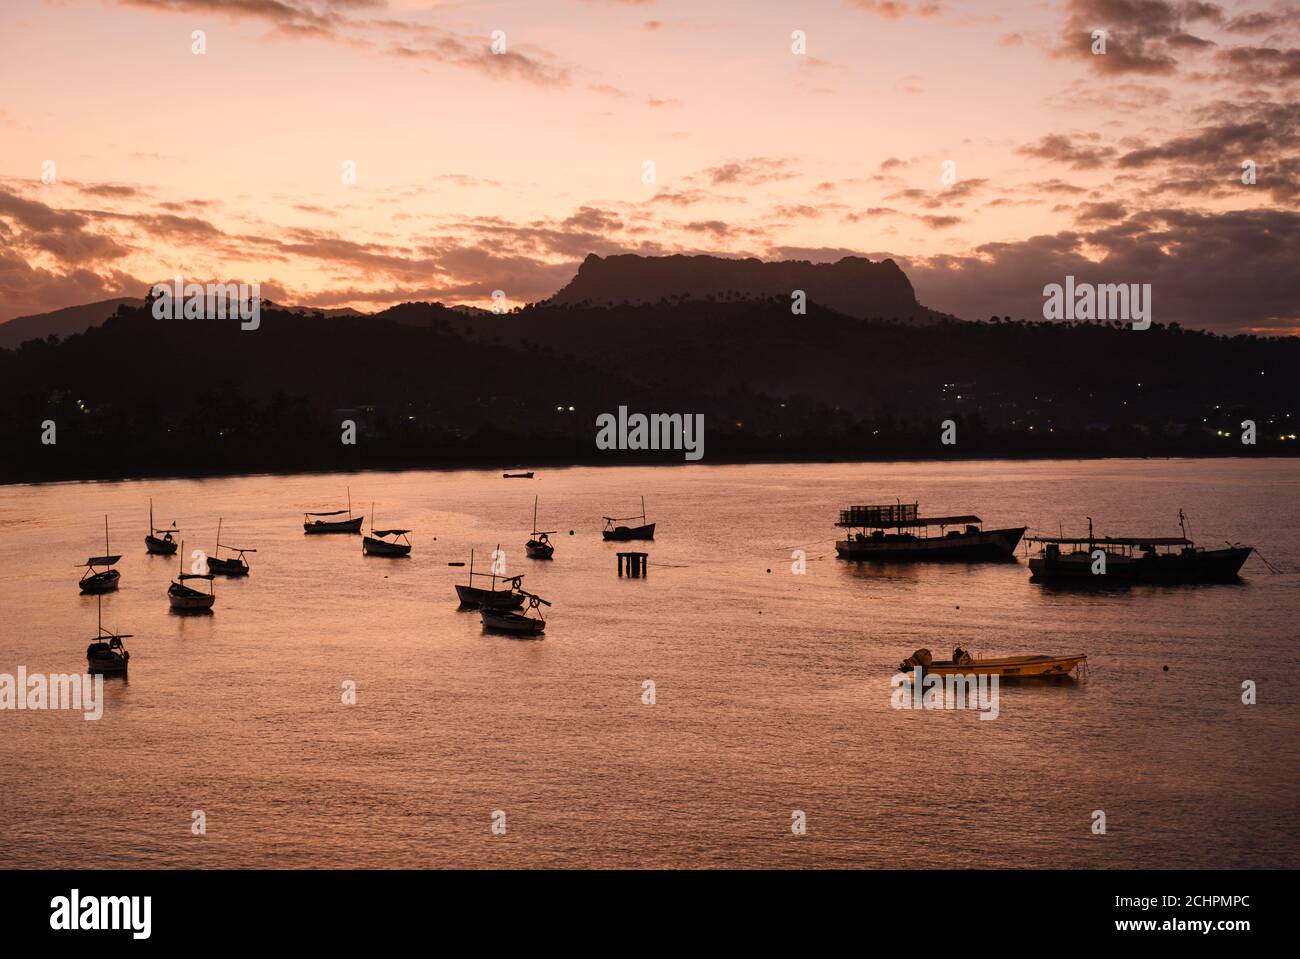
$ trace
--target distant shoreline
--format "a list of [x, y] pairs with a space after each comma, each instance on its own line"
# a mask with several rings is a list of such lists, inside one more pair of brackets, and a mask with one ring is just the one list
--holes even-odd
[[884, 456], [868, 458], [857, 456], [833, 457], [713, 457], [692, 463], [677, 459], [620, 457], [614, 462], [607, 456], [551, 462], [536, 460], [517, 466], [505, 466], [474, 461], [412, 464], [351, 465], [270, 468], [246, 471], [200, 470], [181, 472], [139, 472], [85, 476], [52, 475], [26, 478], [0, 478], [0, 487], [37, 486], [61, 484], [223, 479], [260, 477], [324, 475], [355, 473], [463, 472], [481, 471], [499, 473], [521, 470], [538, 472], [563, 469], [611, 467], [692, 467], [764, 465], [777, 466], [817, 465], [923, 464], [989, 462], [1047, 462], [1129, 460], [1190, 460], [1288, 461], [1300, 458], [1299, 449], [1295, 454], [1285, 455], [1272, 451], [1255, 455], [1194, 452], [1131, 453], [1057, 452], [1052, 455], [997, 453], [967, 456], [952, 455], [927, 457], [911, 455]]

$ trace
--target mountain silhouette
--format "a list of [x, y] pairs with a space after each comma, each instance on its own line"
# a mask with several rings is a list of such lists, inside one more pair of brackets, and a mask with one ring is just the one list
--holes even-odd
[[609, 306], [623, 304], [651, 304], [684, 300], [753, 300], [784, 296], [791, 301], [795, 291], [803, 291], [808, 300], [855, 319], [875, 318], [924, 323], [939, 315], [918, 303], [912, 285], [902, 269], [891, 259], [875, 262], [863, 257], [845, 257], [831, 264], [797, 260], [769, 261], [701, 255], [675, 255], [652, 258], [628, 253], [604, 257], [587, 255], [573, 280], [544, 303], [559, 306]]

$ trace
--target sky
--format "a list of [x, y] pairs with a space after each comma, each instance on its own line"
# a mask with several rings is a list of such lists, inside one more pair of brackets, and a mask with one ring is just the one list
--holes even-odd
[[[1289, 2], [846, 0], [535, 0], [429, 3], [375, 0], [4, 0], [0, 15], [0, 320], [118, 296], [140, 296], [159, 279], [256, 281], [274, 302], [374, 310], [412, 299], [491, 306], [494, 289], [516, 306], [554, 294], [587, 255], [705, 253], [777, 259], [894, 258], [907, 272], [923, 305], [967, 318], [1042, 318], [1043, 286], [1065, 280], [1151, 284], [1154, 321], [1225, 332], [1300, 334], [1300, 6]], [[1105, 30], [1105, 52], [1094, 52], [1096, 30]]]

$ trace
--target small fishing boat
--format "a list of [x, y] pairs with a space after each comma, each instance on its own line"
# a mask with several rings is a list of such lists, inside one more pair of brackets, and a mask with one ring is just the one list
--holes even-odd
[[[602, 532], [603, 540], [611, 541], [653, 540], [656, 523], [645, 523], [646, 515], [645, 511], [644, 496], [641, 497], [642, 513], [638, 516], [634, 516], [623, 518], [603, 517], [606, 524]], [[619, 524], [629, 522], [635, 519], [641, 519], [641, 525], [631, 527]]]
[[123, 674], [127, 672], [130, 655], [125, 649], [122, 640], [132, 637], [132, 634], [113, 634], [102, 627], [102, 596], [99, 602], [99, 623], [97, 636], [89, 645], [86, 652], [89, 674]]
[[886, 562], [943, 561], [1014, 561], [1016, 548], [1025, 532], [1025, 527], [984, 530], [980, 517], [973, 515], [919, 517], [919, 504], [888, 504], [852, 506], [841, 512], [836, 527], [858, 530], [835, 544], [837, 556], [844, 559]]
[[520, 478], [531, 479], [535, 476], [533, 471], [529, 471], [525, 472], [515, 472], [517, 473], [506, 472], [502, 474], [503, 478]]
[[[337, 533], [344, 534], [359, 533], [365, 516], [352, 517], [349, 486], [348, 491], [348, 508], [344, 510], [338, 510], [326, 512], [304, 512], [304, 533], [309, 534], [330, 534]], [[349, 517], [345, 519], [322, 519], [319, 517], [337, 517], [345, 514]]]
[[408, 537], [410, 530], [406, 529], [398, 529], [378, 530], [374, 528], [374, 505], [372, 502], [372, 524], [370, 534], [363, 537], [363, 554], [388, 557], [408, 557], [412, 547]]
[[546, 624], [540, 610], [540, 605], [551, 606], [549, 602], [531, 593], [519, 590], [519, 595], [527, 599], [528, 605], [523, 613], [505, 610], [481, 609], [481, 620], [485, 629], [489, 631], [520, 635], [539, 636], [544, 632]]
[[535, 496], [533, 527], [533, 531], [530, 538], [526, 544], [526, 554], [529, 558], [540, 559], [553, 559], [554, 547], [548, 537], [557, 531], [537, 531], [537, 514], [538, 498]]
[[108, 519], [105, 515], [105, 555], [91, 557], [82, 565], [86, 570], [79, 582], [79, 586], [81, 594], [100, 594], [116, 590], [120, 580], [120, 573], [112, 567], [121, 559], [121, 555], [109, 555]]
[[[501, 576], [495, 572], [488, 574], [474, 572], [474, 553], [472, 549], [468, 585], [456, 584], [455, 588], [462, 607], [470, 609], [489, 609], [496, 610], [517, 608], [523, 605], [525, 597], [520, 590], [522, 575], [508, 578]], [[474, 586], [474, 578], [491, 579], [491, 587], [486, 589]], [[508, 586], [504, 589], [497, 589], [498, 578]]]
[[[1179, 510], [1179, 524], [1183, 535], [1178, 537], [1101, 537], [1094, 535], [1092, 519], [1088, 517], [1088, 537], [1028, 537], [1025, 541], [1040, 544], [1040, 554], [1029, 559], [1031, 579], [1053, 585], [1089, 586], [1128, 585], [1136, 583], [1177, 584], [1237, 582], [1240, 570], [1254, 547], [1228, 543], [1224, 548], [1212, 549], [1197, 547], [1188, 535], [1186, 516]], [[1062, 546], [1074, 548], [1063, 552]]]
[[179, 532], [174, 520], [170, 529], [158, 529], [154, 527], [152, 500], [150, 498], [150, 514], [149, 533], [144, 537], [148, 554], [161, 555], [175, 555], [177, 548], [177, 544], [173, 534]]
[[[256, 552], [254, 548], [242, 548], [225, 545], [220, 543], [220, 538], [222, 521], [219, 517], [218, 538], [215, 553], [207, 557], [208, 571], [216, 575], [237, 576], [247, 576], [249, 572], [249, 565], [244, 554]], [[225, 549], [237, 554], [228, 558], [222, 558], [219, 554], [221, 549]]]
[[[215, 576], [210, 572], [200, 573], [184, 572], [183, 541], [181, 545], [182, 557], [182, 567], [177, 580], [173, 581], [167, 590], [171, 611], [181, 613], [190, 613], [210, 611], [215, 603], [215, 597], [213, 583]], [[205, 593], [186, 585], [191, 580], [206, 580], [209, 585], [209, 591]]]
[[900, 672], [908, 673], [919, 669], [921, 673], [939, 676], [958, 675], [992, 675], [1004, 678], [1024, 679], [1035, 678], [1072, 678], [1071, 674], [1082, 666], [1086, 668], [1086, 654], [1073, 654], [1058, 656], [1044, 655], [1001, 657], [977, 661], [967, 655], [962, 657], [960, 662], [952, 660], [933, 660], [928, 649], [919, 649], [899, 665]]

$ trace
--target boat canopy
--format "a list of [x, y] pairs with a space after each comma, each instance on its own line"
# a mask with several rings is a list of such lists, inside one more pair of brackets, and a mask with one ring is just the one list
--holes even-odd
[[336, 511], [320, 512], [305, 512], [305, 516], [329, 516], [345, 514], [351, 512], [348, 510], [334, 510]]
[[115, 564], [121, 559], [121, 555], [109, 555], [105, 556], [90, 557], [83, 565], [88, 567], [103, 566], [110, 566]]
[[1192, 546], [1194, 541], [1181, 537], [1097, 537], [1026, 537], [1026, 542], [1032, 542], [1065, 545], [1107, 545], [1130, 546]]
[[192, 573], [183, 573], [179, 575], [179, 579], [182, 581], [193, 579], [199, 579], [212, 580], [215, 578], [213, 573], [200, 574]]
[[929, 526], [944, 526], [984, 522], [980, 517], [973, 515], [962, 515], [931, 517], [919, 517], [914, 514], [907, 518], [891, 518], [880, 516], [873, 516], [857, 511], [861, 508], [855, 508], [841, 512], [841, 520], [835, 525], [839, 527], [866, 528], [917, 528]]
[[379, 537], [408, 534], [412, 530], [406, 529], [391, 529], [389, 530], [371, 530], [372, 534]]

